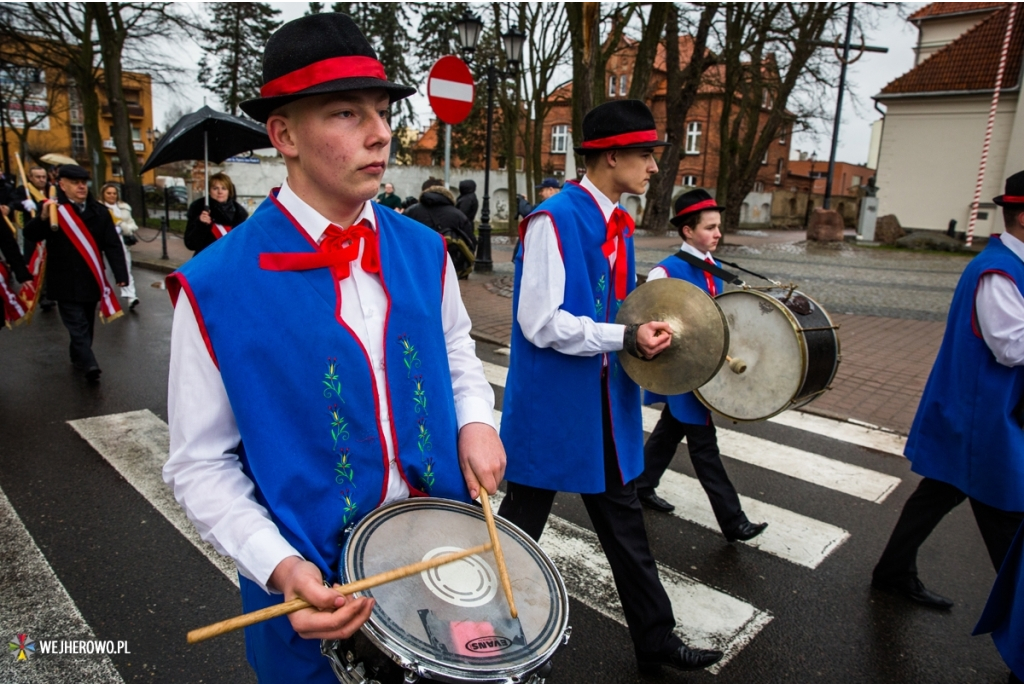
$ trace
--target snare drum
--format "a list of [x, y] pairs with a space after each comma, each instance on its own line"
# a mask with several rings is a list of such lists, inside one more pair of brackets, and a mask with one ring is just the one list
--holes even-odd
[[[552, 561], [532, 539], [501, 518], [495, 519], [519, 615], [512, 620], [492, 553], [477, 555], [358, 594], [375, 598], [374, 609], [355, 640], [322, 642], [322, 650], [342, 683], [418, 681], [508, 683], [536, 681], [554, 652], [568, 640], [568, 597], [563, 581]], [[398, 567], [473, 547], [490, 541], [481, 508], [437, 498], [412, 498], [373, 511], [354, 528], [343, 548], [341, 576], [346, 583]]]
[[[729, 333], [729, 354], [734, 362], [724, 365], [710, 381], [695, 392], [700, 401], [718, 414], [735, 421], [752, 421], [765, 420], [786, 410], [804, 406], [827, 390], [835, 376], [840, 358], [840, 345], [836, 326], [826, 311], [816, 302], [802, 293], [788, 288], [779, 288], [765, 291], [739, 290], [726, 292], [715, 298], [725, 315]], [[738, 372], [745, 363], [746, 369]]]

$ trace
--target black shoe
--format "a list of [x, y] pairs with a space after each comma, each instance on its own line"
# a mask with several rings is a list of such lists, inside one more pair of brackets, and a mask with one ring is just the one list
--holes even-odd
[[85, 371], [85, 376], [88, 381], [92, 383], [95, 383], [99, 381], [102, 371], [98, 366], [93, 366]]
[[951, 600], [929, 590], [924, 586], [920, 579], [915, 576], [908, 578], [902, 582], [888, 582], [873, 580], [871, 585], [876, 589], [891, 594], [897, 595], [914, 602], [932, 608], [942, 610], [950, 610], [954, 604]]
[[767, 527], [768, 523], [761, 523], [755, 524], [747, 521], [737, 527], [728, 533], [724, 533], [728, 542], [744, 541], [748, 541], [760, 535]]
[[129, 310], [132, 311], [136, 309], [140, 303], [139, 299], [135, 298], [130, 302], [129, 306]]
[[644, 507], [663, 513], [669, 513], [675, 510], [675, 506], [658, 496], [654, 491], [649, 494], [638, 495], [639, 500]]
[[638, 667], [641, 672], [647, 674], [653, 674], [658, 672], [661, 666], [669, 666], [684, 671], [692, 671], [704, 669], [722, 660], [723, 654], [720, 650], [710, 650], [695, 648], [690, 648], [682, 644], [679, 648], [666, 654], [650, 655], [637, 655]]

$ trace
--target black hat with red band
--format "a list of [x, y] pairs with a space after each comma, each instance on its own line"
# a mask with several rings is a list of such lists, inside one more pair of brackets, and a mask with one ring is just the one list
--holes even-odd
[[574, 148], [576, 153], [583, 155], [592, 152], [619, 149], [661, 147], [669, 144], [659, 140], [653, 115], [644, 102], [637, 100], [614, 100], [595, 107], [586, 114], [582, 122], [583, 137], [582, 146]]
[[1003, 195], [993, 198], [993, 202], [1000, 206], [1010, 206], [1024, 208], [1024, 170], [1009, 177], [1005, 182]]
[[263, 57], [263, 85], [260, 92], [261, 97], [240, 103], [244, 112], [258, 121], [265, 123], [273, 110], [292, 101], [308, 96], [353, 90], [384, 89], [392, 102], [408, 97], [416, 92], [416, 88], [390, 83], [372, 47], [350, 16], [339, 13], [320, 13], [299, 18], [283, 25], [268, 40]]
[[706, 191], [702, 189], [695, 189], [679, 196], [674, 203], [675, 215], [668, 220], [676, 227], [681, 227], [684, 221], [691, 215], [704, 211], [725, 211], [724, 207], [717, 205], [715, 199]]

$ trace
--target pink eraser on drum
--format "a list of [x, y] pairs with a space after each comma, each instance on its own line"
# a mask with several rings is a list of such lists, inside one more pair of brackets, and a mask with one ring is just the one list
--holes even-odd
[[495, 630], [490, 622], [454, 621], [450, 623], [450, 630], [455, 653], [464, 656], [479, 656], [482, 650], [479, 641], [495, 638]]

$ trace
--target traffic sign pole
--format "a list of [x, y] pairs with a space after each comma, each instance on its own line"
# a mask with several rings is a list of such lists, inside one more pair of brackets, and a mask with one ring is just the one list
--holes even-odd
[[451, 124], [446, 124], [445, 139], [445, 157], [444, 180], [445, 187], [449, 187], [450, 183], [451, 153]]

